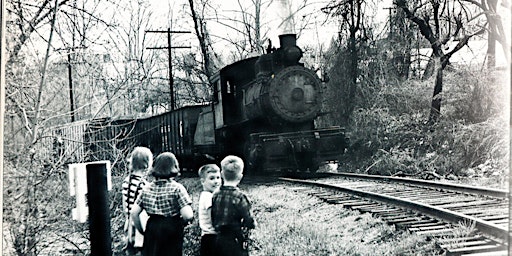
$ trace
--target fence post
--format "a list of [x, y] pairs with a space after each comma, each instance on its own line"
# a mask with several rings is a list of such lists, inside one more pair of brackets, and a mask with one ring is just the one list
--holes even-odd
[[91, 255], [95, 256], [100, 255], [112, 255], [111, 240], [111, 230], [108, 192], [107, 185], [107, 163], [92, 163], [86, 165], [87, 173], [87, 187], [88, 195], [89, 217], [89, 224], [91, 248]]

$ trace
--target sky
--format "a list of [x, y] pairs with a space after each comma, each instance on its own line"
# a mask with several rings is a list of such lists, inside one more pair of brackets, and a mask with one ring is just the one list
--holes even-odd
[[[270, 5], [268, 0], [261, 0], [265, 3], [262, 12], [262, 38], [266, 43], [269, 38], [272, 42], [273, 46], [278, 47], [280, 34], [293, 32], [298, 33], [297, 45], [304, 49], [313, 49], [318, 52], [306, 52], [314, 55], [318, 54], [319, 49], [326, 50], [332, 39], [338, 32], [337, 23], [331, 19], [327, 19], [319, 10], [328, 4], [331, 0], [273, 0]], [[149, 10], [153, 13], [147, 29], [162, 30], [169, 28], [173, 30], [194, 31], [193, 24], [189, 14], [190, 10], [188, 0], [151, 0], [149, 4]], [[220, 38], [236, 39], [237, 35], [225, 26], [215, 21], [214, 14], [210, 14], [207, 24], [214, 43], [214, 49], [219, 56], [227, 56], [233, 44]], [[240, 1], [244, 9], [252, 6], [252, 0], [209, 0], [214, 6], [217, 17], [235, 17], [240, 11]], [[385, 33], [385, 27], [389, 12], [386, 8], [392, 6], [392, 0], [378, 1], [374, 8], [364, 15], [372, 17], [379, 26], [376, 33]], [[191, 46], [191, 49], [185, 49], [173, 50], [176, 55], [195, 53], [197, 58], [199, 50], [197, 39], [192, 32], [190, 34], [174, 34], [172, 40], [174, 46]], [[167, 44], [165, 34], [146, 34], [150, 39], [145, 47], [161, 47]], [[465, 49], [453, 57], [466, 61], [473, 51]], [[289, 15], [290, 12], [294, 13], [294, 26], [289, 23], [282, 23], [283, 17]], [[498, 64], [507, 65], [502, 55], [498, 54]], [[295, 14], [300, 4], [305, 1], [309, 4]], [[46, 44], [43, 40], [42, 47], [39, 47], [41, 57], [46, 49]], [[120, 22], [127, 19], [121, 14], [117, 18]], [[108, 16], [110, 11], [107, 10], [101, 14]], [[54, 57], [59, 58], [60, 54], [54, 53]], [[223, 60], [225, 65], [231, 60]], [[304, 25], [305, 29], [299, 30]], [[315, 12], [315, 15], [307, 15]], [[498, 46], [498, 52], [502, 48]], [[469, 61], [475, 62], [474, 58]], [[507, 19], [510, 20], [510, 14]]]
[[[327, 0], [275, 0], [268, 6], [267, 1], [263, 0], [265, 4], [262, 20], [270, 25], [269, 37], [274, 38], [283, 33], [297, 32], [297, 28], [301, 22], [301, 15], [307, 13], [317, 12], [331, 1]], [[154, 13], [156, 18], [164, 20], [169, 16], [169, 9], [174, 9], [174, 12], [185, 9], [181, 6], [188, 5], [188, 0], [165, 0], [161, 1], [151, 1], [151, 9]], [[319, 36], [322, 41], [329, 40], [336, 34], [337, 28], [331, 24], [324, 24], [325, 18], [317, 14], [311, 22], [316, 26], [310, 26], [307, 32]], [[216, 2], [218, 9], [217, 9], [219, 16], [233, 14], [239, 11], [240, 8], [238, 0], [218, 0], [211, 2]], [[379, 22], [386, 22], [388, 11], [383, 8], [392, 6], [392, 0], [383, 0], [378, 2], [375, 13], [370, 14]], [[283, 17], [287, 16], [291, 13], [295, 13], [303, 1], [307, 2], [308, 6], [300, 10], [294, 19], [296, 24], [295, 29], [288, 23], [282, 24]], [[214, 31], [211, 33], [221, 33], [226, 28], [223, 26], [215, 26], [210, 21]], [[251, 0], [240, 0], [244, 7], [250, 6]], [[183, 26], [191, 28], [192, 24], [188, 23]], [[182, 26], [181, 24], [174, 24], [178, 27]], [[306, 38], [313, 39], [310, 36]]]
[[[278, 35], [286, 33], [298, 33], [297, 45], [302, 48], [309, 48], [326, 50], [338, 31], [337, 23], [332, 19], [326, 19], [325, 15], [321, 13], [320, 9], [328, 4], [330, 0], [275, 0], [269, 5], [269, 1], [263, 0], [262, 15], [261, 19], [263, 24], [261, 34], [266, 46], [268, 39], [272, 41], [272, 46], [279, 47]], [[161, 29], [165, 29], [171, 25], [168, 20], [180, 20], [172, 25], [172, 30], [179, 30], [194, 31], [191, 19], [182, 13], [189, 13], [188, 0], [164, 0], [162, 1], [151, 1], [151, 9], [154, 15], [153, 27]], [[232, 45], [220, 37], [235, 39], [236, 35], [224, 25], [218, 23], [213, 20], [207, 20], [208, 28], [214, 42], [214, 49], [222, 56], [226, 56]], [[241, 8], [239, 2], [240, 1], [244, 9], [252, 6], [252, 0], [213, 0], [218, 17], [233, 17], [239, 13]], [[383, 8], [392, 6], [392, 0], [377, 1], [378, 2], [373, 13], [365, 13], [379, 23], [382, 31], [388, 16], [388, 11]], [[197, 39], [191, 34], [186, 35], [174, 35], [173, 41], [179, 44], [192, 46], [192, 52], [198, 51]], [[290, 13], [294, 13], [294, 24], [283, 22], [283, 17], [289, 16]], [[308, 3], [307, 6], [298, 10], [304, 1]], [[307, 14], [316, 13], [313, 15]]]

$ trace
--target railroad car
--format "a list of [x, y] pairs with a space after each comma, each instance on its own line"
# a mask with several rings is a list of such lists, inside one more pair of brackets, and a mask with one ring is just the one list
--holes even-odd
[[181, 167], [196, 170], [202, 164], [213, 161], [218, 163], [225, 155], [234, 154], [242, 157], [246, 163], [247, 172], [252, 173], [288, 170], [316, 171], [319, 165], [327, 161], [335, 161], [347, 148], [347, 140], [344, 129], [340, 127], [315, 128], [314, 121], [320, 114], [322, 99], [322, 82], [313, 70], [306, 68], [300, 61], [304, 52], [296, 45], [296, 38], [294, 34], [279, 35], [280, 47], [276, 49], [269, 46], [265, 54], [241, 60], [224, 67], [212, 78], [214, 92], [211, 104], [183, 107], [173, 111], [147, 118], [132, 120], [108, 120], [109, 126], [106, 120], [90, 125], [85, 135], [91, 153], [113, 144], [103, 145], [91, 142], [107, 141], [110, 137], [125, 145], [140, 145], [149, 147], [155, 154], [166, 151], [174, 152], [178, 157]]

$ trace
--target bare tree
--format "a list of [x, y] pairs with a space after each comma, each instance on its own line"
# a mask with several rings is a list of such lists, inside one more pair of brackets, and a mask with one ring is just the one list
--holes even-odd
[[[25, 202], [18, 206], [22, 209], [10, 208], [10, 218], [7, 218], [11, 225], [10, 229], [13, 239], [13, 244], [18, 255], [36, 255], [38, 250], [37, 247], [38, 242], [37, 235], [44, 226], [38, 219], [38, 208], [34, 207], [38, 198], [38, 188], [41, 183], [40, 177], [22, 172], [26, 183], [22, 183], [17, 187], [23, 194]], [[56, 0], [50, 13], [52, 13], [51, 22], [51, 27], [45, 56], [42, 71], [42, 75], [39, 81], [39, 85], [36, 89], [36, 96], [34, 99], [33, 114], [26, 122], [27, 140], [25, 144], [29, 159], [33, 160], [35, 156], [35, 146], [37, 141], [41, 124], [40, 119], [42, 104], [41, 105], [42, 94], [45, 86], [46, 70], [51, 47], [58, 7], [58, 0]], [[20, 47], [16, 45], [13, 51], [19, 52]], [[16, 167], [21, 167], [23, 164], [17, 164]], [[21, 40], [25, 40], [23, 36]], [[22, 217], [19, 219], [16, 217]]]
[[225, 41], [232, 45], [234, 50], [231, 51], [233, 55], [229, 61], [237, 61], [247, 57], [251, 54], [260, 54], [264, 52], [263, 42], [270, 28], [266, 27], [266, 30], [262, 31], [264, 27], [261, 14], [266, 12], [272, 3], [272, 1], [250, 0], [248, 4], [247, 1], [238, 0], [238, 9], [233, 9], [223, 13], [218, 13], [215, 9], [214, 11], [212, 20], [225, 27], [227, 31], [232, 31], [232, 33], [227, 33], [226, 36], [214, 35], [210, 35]]
[[471, 0], [465, 0], [462, 2], [466, 2], [471, 5], [474, 5], [480, 8], [487, 20], [488, 24], [487, 33], [488, 31], [488, 36], [487, 40], [488, 44], [487, 55], [487, 68], [493, 68], [496, 63], [495, 53], [496, 55], [496, 42], [499, 42], [502, 47], [503, 52], [508, 64], [510, 61], [510, 46], [508, 42], [505, 30], [503, 25], [502, 18], [498, 13], [498, 8], [504, 7], [510, 13], [509, 7], [506, 3], [502, 3], [502, 6], [498, 6], [498, 0], [482, 0], [479, 2]]
[[[237, 50], [239, 59], [246, 57], [247, 53], [262, 50], [260, 36], [260, 23], [261, 1], [257, 0], [252, 1], [254, 9], [254, 15], [249, 12], [239, 0], [238, 2], [240, 10], [235, 12], [241, 15], [241, 19], [237, 19], [232, 17], [220, 17], [212, 5], [211, 1], [205, 0], [197, 1], [189, 0], [189, 5], [192, 19], [194, 26], [194, 31], [198, 41], [201, 55], [200, 56], [199, 65], [196, 65], [197, 61], [195, 56], [191, 54], [184, 56], [183, 69], [187, 73], [187, 78], [181, 82], [187, 84], [189, 98], [197, 102], [211, 101], [210, 96], [213, 91], [211, 80], [214, 73], [219, 68], [221, 59], [213, 48], [212, 37], [208, 29], [208, 22], [213, 20], [209, 16], [214, 16], [214, 20], [235, 31], [237, 35], [243, 35], [237, 38], [221, 38], [231, 43]], [[201, 89], [205, 83], [208, 87]], [[242, 28], [237, 28], [240, 24]]]
[[[66, 189], [62, 184], [64, 171], [63, 164], [69, 161], [73, 152], [63, 152], [57, 149], [63, 135], [55, 133], [51, 126], [63, 120], [68, 120], [67, 73], [62, 63], [65, 58], [57, 56], [58, 48], [65, 49], [76, 45], [84, 48], [93, 44], [106, 43], [89, 33], [93, 29], [113, 28], [108, 22], [102, 20], [98, 6], [107, 2], [99, 1], [83, 1], [79, 4], [74, 4], [78, 1], [57, 0], [51, 1], [41, 0], [39, 1], [7, 1], [8, 23], [6, 36], [9, 43], [7, 47], [8, 58], [7, 63], [9, 72], [6, 76], [6, 84], [8, 117], [5, 124], [4, 140], [8, 146], [4, 154], [5, 166], [4, 179], [4, 213], [4, 222], [10, 232], [5, 236], [10, 238], [10, 245], [18, 255], [38, 255], [50, 246], [47, 241], [63, 240], [55, 233], [68, 227], [70, 231], [69, 200]], [[95, 63], [91, 61], [82, 65], [91, 67]], [[70, 35], [76, 30], [77, 40]], [[87, 69], [93, 71], [98, 66]], [[116, 4], [113, 0], [107, 4]]]
[[358, 64], [360, 59], [359, 54], [360, 43], [365, 41], [367, 38], [367, 28], [365, 22], [365, 12], [366, 0], [344, 0], [340, 1], [334, 0], [329, 3], [326, 7], [322, 8], [322, 11], [340, 19], [340, 27], [338, 36], [339, 44], [343, 44], [342, 40], [346, 35], [346, 60], [347, 74], [349, 77], [342, 92], [347, 95], [343, 98], [346, 102], [345, 108], [346, 108], [343, 118], [345, 123], [355, 107], [356, 90], [359, 73]]
[[[486, 28], [485, 20], [479, 19], [481, 13], [477, 7], [471, 4], [467, 5], [460, 1], [442, 0], [416, 1], [412, 2], [401, 0], [395, 0], [395, 4], [405, 12], [406, 17], [416, 24], [420, 32], [428, 41], [432, 50], [434, 69], [436, 74], [429, 119], [427, 123], [432, 124], [437, 122], [441, 112], [441, 105], [443, 85], [443, 71], [449, 63], [450, 58], [458, 51], [464, 47], [472, 37], [484, 33]], [[457, 41], [456, 45], [451, 49], [449, 44], [456, 39]]]
[[[196, 5], [194, 4], [194, 0], [189, 0], [189, 5], [191, 13], [191, 17], [193, 21], [194, 25], [195, 34], [198, 40], [201, 52], [202, 66], [203, 71], [209, 82], [213, 74], [215, 68], [212, 53], [210, 36], [206, 27], [206, 23], [204, 15], [204, 12], [208, 3], [202, 1], [199, 11], [200, 12], [196, 11]], [[203, 14], [202, 16], [199, 13]]]

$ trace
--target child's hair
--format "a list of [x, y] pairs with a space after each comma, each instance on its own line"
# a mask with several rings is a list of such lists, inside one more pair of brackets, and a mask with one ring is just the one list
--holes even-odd
[[230, 156], [226, 156], [221, 162], [221, 165], [224, 179], [228, 181], [233, 181], [237, 179], [243, 172], [244, 164], [243, 160], [239, 157], [231, 155], [228, 155]]
[[[155, 177], [156, 178], [169, 179], [167, 178], [175, 177], [179, 175], [179, 164], [174, 154], [169, 152], [166, 152], [159, 154], [155, 159], [151, 173], [151, 175]], [[175, 167], [177, 168], [172, 168]]]
[[220, 168], [215, 164], [208, 164], [204, 165], [198, 170], [198, 174], [201, 179], [202, 177], [202, 179], [206, 177], [206, 174], [211, 173], [215, 173], [220, 172]]
[[139, 147], [135, 147], [133, 151], [132, 151], [128, 160], [131, 164], [133, 170], [143, 170], [147, 169], [152, 165], [153, 155], [150, 149], [145, 147], [143, 147], [137, 146]]

